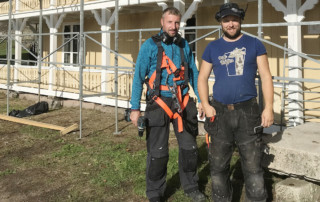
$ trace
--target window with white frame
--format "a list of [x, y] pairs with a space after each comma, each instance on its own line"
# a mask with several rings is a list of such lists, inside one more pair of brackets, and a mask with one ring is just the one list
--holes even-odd
[[[73, 66], [78, 64], [78, 59], [79, 51], [78, 49], [79, 45], [78, 36], [74, 38], [73, 37], [79, 34], [74, 32], [79, 32], [80, 28], [80, 25], [65, 25], [64, 28], [64, 42], [65, 44], [68, 40], [69, 41], [65, 46], [64, 45], [63, 60], [66, 66]], [[73, 38], [72, 40], [69, 39]]]

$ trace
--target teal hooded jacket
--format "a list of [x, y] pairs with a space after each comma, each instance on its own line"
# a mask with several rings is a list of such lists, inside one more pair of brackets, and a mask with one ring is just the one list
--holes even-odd
[[[140, 109], [140, 102], [144, 83], [146, 78], [150, 78], [154, 71], [156, 70], [158, 49], [155, 43], [152, 38], [148, 38], [142, 45], [139, 52], [136, 63], [134, 76], [132, 88], [132, 95], [130, 103], [131, 103], [131, 109], [138, 110]], [[199, 102], [200, 102], [199, 96], [197, 88], [198, 71], [194, 61], [193, 55], [188, 43], [185, 39], [182, 39], [182, 44], [185, 60], [188, 64], [189, 68], [188, 70], [189, 78], [189, 82], [193, 89], [197, 97]], [[181, 69], [181, 64], [180, 47], [173, 43], [169, 44], [161, 43], [166, 55], [171, 59], [178, 69]], [[166, 85], [167, 71], [163, 70], [161, 77], [161, 85]], [[160, 95], [164, 97], [172, 97], [171, 91], [160, 91]], [[173, 74], [170, 74], [168, 80], [169, 86], [173, 86]], [[183, 90], [183, 96], [189, 91], [189, 86]], [[177, 81], [177, 85], [182, 85], [185, 81]]]

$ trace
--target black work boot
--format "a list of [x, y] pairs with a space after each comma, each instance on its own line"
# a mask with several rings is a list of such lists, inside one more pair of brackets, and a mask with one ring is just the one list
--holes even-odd
[[185, 195], [191, 199], [192, 199], [193, 202], [205, 202], [206, 200], [206, 199], [205, 195], [198, 190], [188, 193], [185, 193]]

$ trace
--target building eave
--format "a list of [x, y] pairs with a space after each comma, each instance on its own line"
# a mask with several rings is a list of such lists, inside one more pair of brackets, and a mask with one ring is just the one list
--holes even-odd
[[[48, 15], [58, 14], [65, 13], [80, 12], [80, 4], [75, 4], [77, 5], [74, 5], [59, 7], [43, 9], [42, 14], [43, 16]], [[95, 1], [93, 2], [86, 2], [84, 5], [84, 11], [92, 10], [97, 9], [114, 9], [115, 5], [115, 1]], [[142, 4], [155, 3], [164, 2], [168, 2], [168, 0], [129, 0], [131, 1], [125, 0], [120, 0], [119, 2], [119, 6], [129, 6]], [[35, 17], [40, 15], [40, 10], [37, 10], [33, 11], [26, 11], [22, 12], [12, 13], [11, 18], [12, 19], [17, 19]], [[9, 15], [7, 14], [2, 14], [4, 15], [0, 15], [0, 21], [4, 21], [9, 19]]]

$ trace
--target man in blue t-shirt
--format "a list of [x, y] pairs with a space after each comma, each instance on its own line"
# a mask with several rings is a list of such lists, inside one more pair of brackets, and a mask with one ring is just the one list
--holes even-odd
[[[221, 6], [215, 17], [220, 22], [223, 33], [223, 37], [208, 44], [202, 56], [202, 62], [198, 79], [198, 90], [202, 105], [206, 115], [205, 128], [209, 136], [209, 156], [212, 186], [212, 196], [215, 202], [231, 201], [232, 197], [232, 188], [229, 177], [230, 160], [234, 149], [234, 143], [238, 147], [245, 183], [247, 201], [265, 201], [267, 197], [263, 176], [263, 171], [261, 167], [262, 148], [261, 137], [263, 127], [268, 127], [273, 124], [274, 115], [273, 114], [273, 84], [265, 48], [263, 44], [257, 39], [241, 33], [241, 24], [246, 12], [239, 8], [237, 4], [233, 3], [226, 3]], [[257, 94], [255, 80], [257, 69], [261, 78], [265, 104], [262, 114], [260, 114], [256, 98]], [[215, 82], [213, 86], [213, 99], [209, 104], [208, 85], [208, 79], [212, 70], [215, 76]]]

